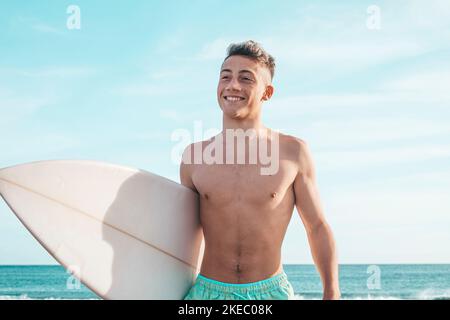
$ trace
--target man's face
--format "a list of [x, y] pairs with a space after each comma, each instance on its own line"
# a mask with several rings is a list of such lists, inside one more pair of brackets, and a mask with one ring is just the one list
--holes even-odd
[[273, 90], [271, 84], [271, 78], [269, 70], [254, 60], [244, 56], [230, 56], [222, 65], [217, 91], [217, 98], [222, 111], [232, 118], [244, 118], [251, 114], [259, 113], [263, 100], [269, 100]]

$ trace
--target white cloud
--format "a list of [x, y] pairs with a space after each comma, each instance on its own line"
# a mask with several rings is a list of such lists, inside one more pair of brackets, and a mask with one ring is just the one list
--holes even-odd
[[[37, 18], [28, 16], [16, 16], [11, 18], [10, 24], [14, 29], [21, 27], [30, 28], [35, 31], [39, 33], [52, 34], [56, 35], [60, 35], [64, 34], [64, 29], [59, 29], [50, 25], [47, 23], [42, 21]], [[61, 24], [64, 26], [66, 24]]]
[[448, 262], [450, 258], [446, 244], [450, 241], [450, 235], [446, 230], [450, 224], [450, 218], [448, 214], [450, 206], [446, 192], [437, 190], [408, 191], [406, 186], [402, 189], [391, 189], [386, 181], [387, 187], [379, 187], [371, 190], [361, 185], [362, 192], [356, 187], [336, 192], [326, 203], [326, 212], [329, 217], [338, 242], [341, 259], [354, 262], [370, 261], [379, 263], [384, 262]]
[[[170, 34], [162, 35], [154, 47], [155, 53], [162, 54], [173, 53], [173, 51], [178, 51], [178, 49], [186, 44], [193, 32], [189, 28], [189, 26], [183, 25], [185, 26], [179, 27], [175, 30], [170, 30]], [[154, 57], [149, 57], [150, 60], [154, 59]]]
[[160, 110], [160, 114], [161, 118], [170, 120], [175, 122], [179, 122], [182, 121], [182, 115], [177, 110], [164, 108]]
[[426, 262], [431, 263], [448, 262], [450, 258], [446, 244], [450, 241], [448, 230], [450, 226], [450, 203], [447, 190], [450, 186], [448, 180], [443, 188], [441, 178], [431, 175], [424, 179], [423, 175], [412, 175], [401, 178], [390, 179], [386, 177], [385, 181], [369, 184], [363, 182], [359, 185], [343, 186], [328, 196], [325, 200], [325, 211], [330, 220], [340, 248], [340, 257], [347, 262], [360, 262], [369, 261], [378, 263], [387, 262], [391, 263], [400, 262]]
[[[345, 41], [331, 41], [327, 39], [320, 40], [316, 38], [296, 40], [291, 33], [281, 36], [266, 37], [259, 41], [268, 52], [272, 54], [280, 65], [310, 69], [314, 68], [318, 70], [325, 68], [330, 72], [339, 71], [344, 71], [348, 72], [398, 59], [414, 56], [431, 50], [431, 48], [425, 47], [414, 40], [403, 39], [393, 42], [389, 39], [381, 41], [374, 41], [368, 38], [356, 39]], [[225, 58], [227, 48], [230, 43], [239, 42], [235, 39], [218, 38], [205, 44], [195, 58], [201, 60], [219, 60]]]
[[167, 133], [162, 131], [157, 131], [153, 130], [150, 132], [143, 133], [139, 134], [135, 134], [132, 138], [131, 136], [130, 140], [137, 140], [150, 141], [154, 141], [167, 140], [169, 137], [170, 139], [170, 134]]
[[[383, 180], [388, 182], [391, 187], [401, 189], [402, 186], [407, 186], [410, 188], [418, 189], [422, 188], [445, 189], [450, 188], [450, 169], [446, 170], [425, 172], [411, 173], [406, 175], [397, 177], [389, 177]], [[428, 170], [433, 170], [433, 168], [429, 168]]]
[[400, 39], [394, 42], [389, 39], [375, 41], [368, 38], [356, 39], [358, 40], [331, 41], [328, 39], [319, 40], [315, 39], [303, 39], [300, 41], [294, 41], [277, 37], [277, 38], [265, 40], [269, 43], [268, 49], [276, 58], [279, 64], [307, 69], [314, 69], [318, 72], [320, 70], [326, 69], [328, 73], [339, 72], [348, 72], [381, 64], [398, 59], [402, 59], [420, 54], [431, 50], [413, 40]]
[[411, 140], [419, 138], [436, 136], [449, 137], [449, 145], [446, 147], [450, 148], [450, 127], [448, 123], [445, 119], [437, 120], [426, 119], [404, 118], [363, 118], [319, 120], [306, 125], [303, 129], [304, 134], [313, 136], [314, 143], [314, 147], [318, 149], [333, 147], [337, 147], [342, 148], [362, 145], [366, 146], [372, 143], [381, 142], [394, 142], [397, 140]]
[[96, 69], [88, 67], [82, 67], [60, 66], [51, 66], [53, 67], [48, 67], [35, 70], [27, 71], [23, 71], [22, 73], [27, 76], [34, 77], [58, 77], [62, 78], [67, 77], [85, 77], [94, 75], [98, 72]]
[[167, 78], [177, 79], [178, 77], [185, 76], [187, 73], [189, 76], [189, 72], [192, 72], [192, 70], [176, 68], [177, 69], [167, 69], [156, 71], [150, 71], [149, 74], [149, 78], [153, 79], [154, 80], [169, 79]]
[[201, 50], [194, 56], [194, 60], [198, 60], [202, 61], [207, 60], [217, 60], [222, 61], [226, 56], [228, 46], [234, 43], [238, 43], [243, 42], [249, 40], [249, 37], [237, 36], [235, 37], [217, 38], [204, 44]]
[[422, 161], [436, 159], [446, 159], [450, 158], [450, 144], [438, 145], [430, 145], [407, 147], [397, 147], [377, 149], [372, 147], [370, 150], [350, 151], [323, 151], [315, 152], [315, 158], [317, 162], [317, 166], [321, 168], [321, 171], [331, 171], [352, 170], [364, 168], [369, 169], [382, 166], [415, 163]]
[[[430, 98], [434, 95], [445, 96], [447, 103], [450, 99], [450, 71], [438, 70], [416, 70], [415, 73], [408, 73], [388, 81], [381, 87], [387, 90], [400, 92], [411, 93], [420, 92], [423, 94], [428, 94]], [[450, 65], [444, 65], [439, 68], [450, 70]]]
[[7, 83], [7, 86], [0, 87], [0, 109], [1, 115], [0, 120], [0, 124], [6, 125], [18, 119], [31, 115], [41, 108], [53, 104], [62, 97], [67, 88], [63, 81], [76, 77], [88, 77], [96, 74], [97, 70], [90, 67], [66, 66], [47, 66], [45, 67], [24, 68], [16, 67], [0, 67], [0, 74], [1, 81]]
[[60, 30], [49, 25], [42, 23], [36, 23], [32, 25], [32, 29], [42, 33], [48, 33], [60, 35], [64, 33]]
[[376, 228], [363, 228], [356, 225], [351, 230], [347, 229], [343, 229], [337, 226], [334, 228], [335, 236], [337, 240], [339, 257], [340, 263], [366, 263], [370, 264], [393, 263], [450, 263], [450, 256], [446, 245], [450, 240], [448, 232], [437, 231], [436, 228], [427, 228], [424, 226], [420, 226], [391, 227], [388, 225]]
[[353, 93], [331, 94], [307, 94], [303, 95], [282, 97], [273, 99], [268, 106], [264, 108], [264, 114], [267, 114], [267, 118], [282, 118], [306, 115], [327, 115], [332, 111], [339, 111], [340, 114], [350, 114], [354, 111], [363, 112], [361, 111], [379, 110], [385, 108], [389, 108], [409, 110], [410, 106], [424, 105], [429, 109], [433, 109], [433, 104], [445, 104], [450, 103], [450, 93], [442, 92], [436, 93], [424, 91], [396, 92], [390, 92], [386, 91], [375, 93]]
[[[397, 177], [397, 182], [391, 185], [391, 181], [386, 177], [386, 181], [368, 185], [369, 184], [354, 185], [350, 188], [343, 186], [337, 191], [327, 197], [325, 204], [326, 210], [339, 224], [344, 225], [351, 223], [352, 227], [359, 227], [368, 229], [375, 228], [410, 226], [421, 226], [437, 224], [442, 226], [446, 225], [450, 226], [450, 203], [447, 192], [442, 187], [433, 187], [433, 183], [430, 179], [426, 185], [418, 178], [413, 185], [400, 184], [401, 179]], [[404, 181], [412, 182], [412, 179], [407, 177]]]
[[197, 59], [202, 60], [211, 60], [224, 59], [226, 54], [226, 50], [230, 43], [235, 42], [227, 39], [221, 38], [217, 38], [219, 39], [216, 39], [211, 42], [205, 44], [201, 50], [196, 56]]
[[[332, 146], [347, 147], [378, 142], [390, 142], [429, 137], [448, 139], [448, 146], [441, 146], [448, 148], [450, 144], [449, 108], [450, 102], [450, 91], [447, 86], [450, 81], [450, 72], [432, 69], [427, 71], [421, 70], [396, 76], [378, 86], [376, 93], [311, 94], [276, 98], [264, 109], [264, 117], [275, 121], [282, 121], [284, 128], [313, 141], [315, 146], [319, 148]], [[389, 113], [393, 116], [380, 116]], [[310, 117], [307, 122], [304, 117]]]
[[55, 100], [49, 96], [43, 95], [37, 95], [33, 97], [28, 97], [24, 95], [14, 94], [6, 90], [2, 92], [0, 90], [0, 125], [4, 127], [21, 118], [25, 116], [29, 116], [35, 112], [39, 109], [48, 105]]
[[299, 5], [297, 12], [293, 12], [277, 26], [273, 28], [273, 33], [260, 36], [259, 40], [268, 51], [275, 56], [279, 66], [288, 70], [299, 67], [302, 71], [309, 70], [315, 73], [322, 73], [322, 77], [332, 76], [338, 74], [345, 74], [350, 72], [422, 55], [448, 46], [450, 38], [450, 7], [447, 0], [434, 0], [427, 2], [419, 0], [393, 2], [377, 4], [381, 9], [382, 27], [381, 31], [371, 31], [366, 26], [367, 15], [366, 8], [370, 4], [350, 7], [339, 4], [332, 4], [326, 7], [320, 4]]
[[450, 8], [448, 0], [432, 0], [428, 1], [416, 0], [410, 0], [403, 8], [410, 23], [406, 25], [406, 27], [430, 31], [431, 30], [443, 31], [443, 29], [447, 29], [449, 32], [450, 20]]
[[[450, 234], [448, 230], [450, 226], [450, 202], [446, 191], [450, 188], [450, 170], [426, 173], [414, 173], [399, 177], [382, 176], [376, 181], [365, 181], [349, 184], [343, 179], [340, 185], [327, 192], [323, 188], [321, 196], [325, 214], [331, 226], [337, 241], [340, 263], [394, 263], [421, 262], [436, 263], [449, 262], [450, 256], [448, 252], [447, 244], [450, 240]], [[295, 211], [283, 247], [286, 260], [292, 263], [312, 263], [304, 229]]]
[[86, 77], [96, 75], [99, 71], [95, 68], [83, 66], [44, 66], [46, 67], [22, 68], [14, 68], [6, 67], [0, 68], [3, 77], [16, 77], [39, 78], [61, 78], [82, 77]]
[[117, 88], [113, 89], [113, 93], [117, 93], [124, 96], [153, 96], [168, 95], [174, 92], [175, 89], [167, 85], [151, 83], [135, 83], [133, 84], [127, 84]]
[[77, 138], [61, 133], [48, 133], [44, 133], [32, 135], [26, 135], [26, 136], [19, 134], [12, 139], [0, 139], [0, 150], [8, 150], [3, 153], [3, 158], [11, 161], [15, 161], [15, 159], [27, 159], [34, 158], [38, 161], [42, 156], [46, 157], [65, 150], [76, 148], [81, 146], [81, 141]]
[[393, 97], [387, 97], [377, 94], [363, 94], [356, 93], [352, 94], [310, 94], [294, 96], [280, 97], [273, 99], [268, 107], [263, 111], [271, 117], [281, 115], [282, 117], [289, 116], [312, 114], [319, 114], [326, 113], [327, 109], [340, 107], [349, 108], [361, 108], [367, 106], [369, 102], [371, 105], [381, 103], [382, 101]]

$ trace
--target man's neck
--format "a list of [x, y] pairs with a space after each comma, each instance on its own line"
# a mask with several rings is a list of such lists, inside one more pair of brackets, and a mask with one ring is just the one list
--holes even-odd
[[223, 120], [222, 129], [225, 133], [227, 129], [234, 130], [240, 129], [246, 131], [250, 129], [252, 129], [259, 133], [259, 132], [267, 130], [267, 128], [262, 124], [260, 116], [254, 117], [256, 118], [236, 119], [232, 119], [223, 115]]

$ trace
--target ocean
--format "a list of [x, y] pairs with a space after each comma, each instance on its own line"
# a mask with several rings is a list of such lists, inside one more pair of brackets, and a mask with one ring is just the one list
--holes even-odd
[[[343, 299], [404, 299], [425, 300], [450, 299], [450, 264], [414, 264], [410, 265], [399, 264], [364, 265], [340, 265], [340, 286]], [[15, 299], [98, 299], [100, 298], [77, 281], [61, 266], [0, 266], [0, 300]], [[293, 286], [297, 299], [321, 299], [321, 285], [319, 276], [314, 265], [294, 265], [284, 265], [284, 269]]]

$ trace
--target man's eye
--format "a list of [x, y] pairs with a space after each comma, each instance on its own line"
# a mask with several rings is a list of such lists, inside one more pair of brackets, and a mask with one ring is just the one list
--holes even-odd
[[226, 76], [223, 76], [222, 79], [228, 79], [230, 77]]
[[247, 81], [250, 81], [253, 80], [247, 77], [242, 78]]

